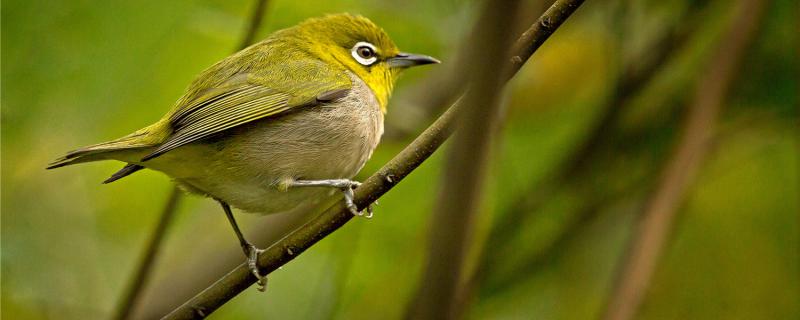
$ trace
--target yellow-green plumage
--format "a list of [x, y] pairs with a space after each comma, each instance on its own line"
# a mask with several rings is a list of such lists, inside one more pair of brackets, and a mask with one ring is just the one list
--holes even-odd
[[[348, 179], [357, 173], [374, 150], [383, 130], [383, 115], [399, 71], [409, 66], [436, 62], [433, 58], [402, 54], [385, 33], [366, 18], [345, 13], [308, 20], [296, 26], [275, 32], [266, 39], [220, 61], [201, 73], [167, 114], [157, 122], [120, 139], [78, 149], [53, 162], [49, 168], [90, 161], [113, 159], [130, 164], [113, 179], [115, 180], [144, 167], [164, 172], [190, 191], [211, 196], [248, 211], [263, 213], [290, 211], [311, 198], [319, 198], [331, 192], [317, 188], [285, 190], [286, 182], [300, 179]], [[374, 48], [375, 62], [367, 65], [357, 56], [357, 44], [365, 42]]]

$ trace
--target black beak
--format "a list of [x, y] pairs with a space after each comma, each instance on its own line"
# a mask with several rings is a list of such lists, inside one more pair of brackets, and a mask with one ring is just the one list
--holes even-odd
[[440, 63], [440, 61], [432, 57], [424, 55], [413, 54], [407, 53], [400, 53], [395, 56], [387, 59], [388, 65], [393, 68], [406, 68], [416, 66], [431, 64], [436, 64]]

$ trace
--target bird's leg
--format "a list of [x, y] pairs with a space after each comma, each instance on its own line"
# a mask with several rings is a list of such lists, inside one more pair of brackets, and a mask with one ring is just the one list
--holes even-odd
[[354, 189], [362, 184], [359, 182], [347, 179], [324, 179], [322, 180], [294, 180], [287, 182], [286, 187], [328, 187], [340, 189], [344, 196], [345, 205], [352, 214], [356, 216], [362, 216], [366, 218], [371, 218], [373, 215], [373, 211], [371, 206], [366, 208], [366, 215], [363, 211], [359, 211], [353, 201], [354, 197]]
[[265, 251], [256, 247], [245, 239], [232, 213], [230, 206], [224, 201], [217, 199], [224, 211], [240, 242], [242, 248], [247, 259], [247, 263], [250, 271], [258, 280], [258, 290], [264, 292], [266, 287], [267, 281], [266, 275], [261, 275], [256, 265], [259, 254]]

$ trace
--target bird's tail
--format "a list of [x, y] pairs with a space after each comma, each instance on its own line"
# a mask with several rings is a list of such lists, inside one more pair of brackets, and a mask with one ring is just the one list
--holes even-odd
[[146, 148], [153, 145], [142, 142], [139, 134], [135, 133], [130, 135], [114, 140], [83, 147], [72, 151], [48, 164], [47, 169], [52, 169], [74, 164], [111, 159], [115, 159], [114, 154], [124, 151], [130, 151], [135, 149]]
[[55, 160], [48, 165], [46, 169], [52, 169], [69, 165], [87, 162], [112, 159], [129, 162], [138, 160], [126, 160], [124, 156], [131, 155], [131, 151], [137, 154], [138, 149], [144, 149], [159, 145], [168, 135], [171, 130], [167, 121], [159, 121], [149, 126], [121, 138], [80, 148], [69, 152], [65, 155]]

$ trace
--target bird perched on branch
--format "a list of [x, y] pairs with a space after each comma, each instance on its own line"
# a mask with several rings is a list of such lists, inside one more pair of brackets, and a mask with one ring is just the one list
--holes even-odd
[[268, 214], [292, 211], [306, 204], [333, 196], [338, 189], [343, 194], [345, 205], [355, 215], [362, 215], [353, 203], [353, 190], [360, 184], [350, 179], [361, 169], [376, 147], [383, 132], [383, 119], [394, 84], [402, 70], [410, 67], [440, 62], [431, 57], [400, 52], [386, 33], [367, 18], [348, 14], [337, 14], [307, 20], [295, 26], [275, 32], [265, 39], [218, 62], [201, 73], [167, 114], [157, 122], [124, 137], [74, 150], [50, 164], [49, 169], [80, 163], [103, 160], [119, 160], [128, 164], [104, 182], [112, 182], [145, 168], [162, 171], [188, 192], [213, 198], [220, 203], [240, 241], [252, 272], [258, 279], [262, 291], [266, 279], [257, 271], [256, 262], [261, 251], [244, 238], [233, 216], [230, 206], [254, 213]]

